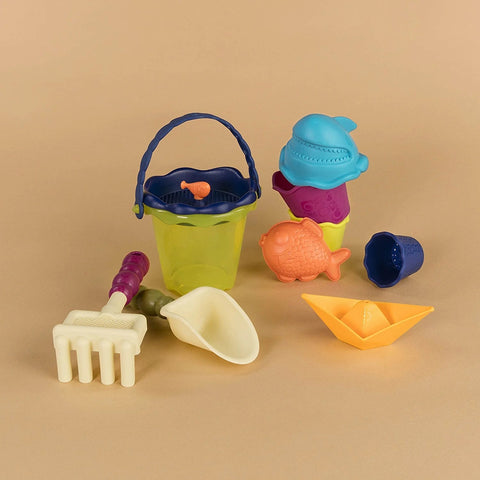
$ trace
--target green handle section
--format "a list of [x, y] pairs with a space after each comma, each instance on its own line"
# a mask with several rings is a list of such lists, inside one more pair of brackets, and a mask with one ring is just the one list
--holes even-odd
[[164, 318], [160, 313], [161, 308], [165, 305], [175, 300], [171, 297], [164, 295], [161, 291], [153, 289], [149, 289], [145, 286], [141, 286], [137, 294], [132, 301], [132, 305], [145, 315], [148, 316], [158, 316]]

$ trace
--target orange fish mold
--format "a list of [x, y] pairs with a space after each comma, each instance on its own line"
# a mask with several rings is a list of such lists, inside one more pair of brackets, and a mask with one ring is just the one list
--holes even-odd
[[435, 309], [431, 306], [392, 303], [336, 297], [305, 294], [301, 294], [302, 297], [337, 338], [342, 341], [363, 350], [373, 348], [390, 345]]
[[297, 279], [301, 281], [310, 281], [314, 279], [320, 274], [325, 272], [329, 279], [333, 281], [339, 280], [341, 276], [340, 265], [350, 257], [351, 253], [349, 249], [343, 248], [331, 251], [324, 240], [322, 228], [315, 222], [309, 218], [304, 218], [300, 222], [292, 221], [284, 221], [276, 224], [265, 234], [261, 236], [259, 243], [261, 247], [266, 264], [276, 275], [281, 282], [292, 282]]

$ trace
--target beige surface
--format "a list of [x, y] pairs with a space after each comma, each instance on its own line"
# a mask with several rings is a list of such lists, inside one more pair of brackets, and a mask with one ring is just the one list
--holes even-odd
[[[480, 72], [477, 1], [267, 1], [120, 2], [3, 1], [0, 7], [0, 129], [2, 221], [0, 454], [2, 479], [166, 478], [183, 479], [426, 479], [479, 478], [479, 410], [478, 201], [479, 100]], [[77, 383], [58, 383], [50, 331], [73, 308], [100, 309], [122, 256], [132, 249], [143, 249], [153, 262], [146, 284], [163, 288], [150, 219], [138, 221], [131, 212], [136, 175], [141, 155], [158, 128], [175, 116], [191, 111], [207, 111], [230, 119], [250, 143], [265, 193], [248, 220], [240, 268], [232, 294], [256, 324], [262, 348], [258, 360], [250, 366], [232, 366], [208, 353], [178, 342], [164, 323], [152, 322], [137, 361], [138, 384], [133, 388]], [[283, 202], [269, 185], [280, 151], [297, 119], [311, 112], [350, 116], [359, 125], [353, 139], [370, 160], [370, 170], [348, 185], [352, 211], [344, 242], [353, 252], [337, 285], [322, 276], [310, 283], [280, 284], [265, 266], [256, 240], [275, 222], [288, 218]], [[437, 310], [390, 347], [363, 352], [336, 340], [300, 297], [301, 292], [436, 306]], [[160, 174], [179, 166], [213, 167], [221, 164], [242, 167], [242, 156], [232, 136], [211, 121], [185, 125], [165, 140], [154, 157], [149, 174]], [[379, 229], [414, 236], [422, 242], [427, 256], [422, 271], [390, 289], [380, 290], [368, 281], [361, 263], [364, 243]]]

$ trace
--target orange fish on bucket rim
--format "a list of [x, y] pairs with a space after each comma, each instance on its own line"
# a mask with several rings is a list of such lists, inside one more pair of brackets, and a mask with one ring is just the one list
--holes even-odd
[[187, 188], [194, 196], [194, 200], [201, 200], [208, 196], [211, 190], [210, 184], [204, 181], [200, 181], [196, 182], [188, 183], [186, 181], [182, 181], [180, 186], [182, 190]]

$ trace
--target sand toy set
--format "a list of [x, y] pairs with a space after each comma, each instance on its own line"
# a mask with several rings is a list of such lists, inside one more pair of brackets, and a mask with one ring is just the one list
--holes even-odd
[[[346, 117], [331, 117], [319, 114], [312, 114], [304, 117], [294, 125], [291, 138], [280, 152], [279, 169], [272, 177], [272, 186], [286, 202], [291, 220], [277, 223], [259, 241], [266, 263], [281, 282], [312, 281], [323, 271], [330, 280], [336, 281], [340, 279], [340, 265], [350, 257], [350, 249], [341, 247], [346, 225], [350, 219], [350, 203], [348, 198], [346, 182], [357, 179], [368, 167], [368, 158], [359, 152], [350, 134], [357, 126], [352, 120]], [[337, 338], [358, 348], [365, 349], [389, 345], [426, 315], [432, 311], [433, 307], [382, 303], [344, 298], [304, 295], [303, 297]], [[421, 268], [424, 258], [423, 249], [418, 241], [412, 237], [395, 235], [389, 232], [375, 233], [365, 247], [364, 264], [369, 279], [380, 288], [391, 287]], [[294, 222], [299, 222], [297, 228], [292, 228]]]
[[[140, 220], [145, 213], [152, 217], [159, 258], [166, 288], [180, 296], [175, 298], [140, 284], [149, 270], [149, 259], [141, 252], [132, 252], [125, 257], [120, 270], [113, 280], [108, 303], [99, 311], [72, 311], [62, 324], [54, 326], [53, 333], [59, 381], [68, 383], [73, 377], [71, 351], [76, 352], [79, 382], [88, 383], [93, 380], [92, 353], [98, 351], [101, 383], [109, 385], [115, 382], [115, 353], [120, 357], [120, 381], [123, 386], [135, 385], [135, 360], [147, 330], [147, 318], [161, 317], [167, 321], [173, 334], [180, 340], [208, 351], [228, 362], [241, 365], [253, 362], [258, 357], [260, 344], [254, 324], [236, 301], [226, 291], [234, 286], [239, 262], [247, 215], [255, 208], [261, 192], [257, 171], [249, 146], [232, 124], [217, 116], [205, 113], [191, 113], [172, 120], [158, 131], [142, 157], [136, 183], [134, 212]], [[260, 238], [259, 243], [266, 265], [282, 283], [314, 281], [319, 276], [338, 282], [341, 277], [340, 266], [351, 258], [350, 250], [342, 246], [346, 226], [350, 218], [350, 205], [346, 184], [368, 169], [368, 158], [359, 152], [350, 134], [357, 126], [350, 118], [311, 114], [294, 124], [292, 136], [280, 152], [279, 169], [272, 176], [272, 186], [286, 202], [290, 219], [274, 225]], [[301, 295], [337, 338], [358, 348], [365, 349], [388, 345], [432, 311], [433, 307], [314, 295]], [[154, 151], [170, 131], [186, 122], [201, 119], [212, 119], [224, 126], [236, 139], [245, 157], [249, 175], [246, 179], [237, 168], [223, 166], [206, 170], [189, 167], [181, 167], [162, 175], [145, 178]], [[424, 259], [423, 248], [415, 238], [379, 231], [365, 246], [364, 265], [368, 277], [377, 287], [389, 288], [420, 269]], [[126, 305], [138, 313], [121, 313]], [[285, 296], [284, 287], [279, 286], [279, 299]]]

